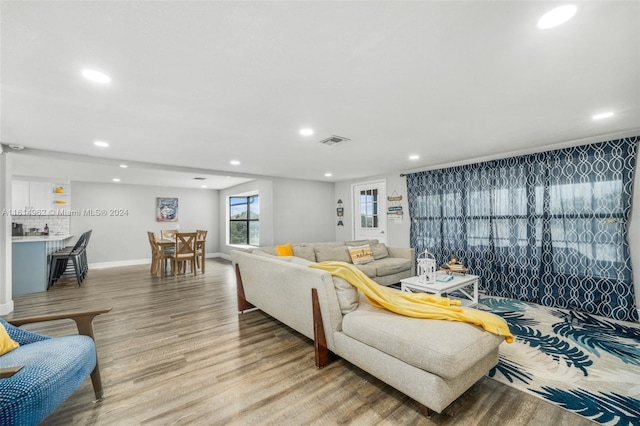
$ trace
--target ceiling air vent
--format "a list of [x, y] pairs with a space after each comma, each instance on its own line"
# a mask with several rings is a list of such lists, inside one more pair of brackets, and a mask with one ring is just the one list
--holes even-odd
[[328, 146], [332, 146], [343, 143], [350, 140], [350, 139], [343, 137], [334, 135], [330, 137], [319, 142], [323, 144], [324, 144]]

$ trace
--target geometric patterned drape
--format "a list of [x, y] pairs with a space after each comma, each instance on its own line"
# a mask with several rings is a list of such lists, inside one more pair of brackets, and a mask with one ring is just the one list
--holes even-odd
[[438, 263], [443, 264], [455, 253], [480, 279], [480, 285], [487, 294], [519, 299], [549, 306], [582, 310], [620, 320], [638, 321], [633, 285], [627, 233], [638, 137], [629, 138], [443, 169], [407, 174], [409, 211], [411, 222], [411, 245], [419, 253], [427, 249], [434, 254]]

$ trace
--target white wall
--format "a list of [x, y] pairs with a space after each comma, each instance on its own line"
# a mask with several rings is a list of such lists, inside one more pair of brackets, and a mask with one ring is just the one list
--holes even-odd
[[[378, 180], [385, 180], [387, 196], [391, 196], [395, 192], [402, 197], [401, 205], [404, 213], [402, 220], [395, 219], [387, 220], [387, 245], [394, 247], [410, 247], [410, 225], [408, 213], [406, 178], [400, 177], [399, 172], [387, 175], [382, 175], [351, 181], [339, 182], [335, 184], [335, 200], [342, 199], [344, 207], [344, 226], [336, 226], [335, 235], [335, 239], [341, 241], [349, 240], [353, 239], [353, 227], [352, 194], [352, 185], [367, 182]], [[383, 200], [385, 211], [389, 202]], [[334, 206], [334, 216], [335, 218], [335, 204]], [[335, 222], [337, 225], [337, 216]]]
[[[121, 216], [97, 216], [83, 215], [71, 217], [71, 232], [76, 238], [89, 229], [93, 231], [87, 251], [89, 262], [93, 267], [141, 263], [151, 258], [150, 249], [146, 232], [164, 229], [175, 229], [178, 223], [181, 231], [208, 230], [206, 253], [215, 253], [219, 251], [218, 204], [218, 190], [204, 189], [170, 188], [137, 185], [93, 183], [73, 181], [71, 185], [71, 210], [76, 211], [104, 209], [125, 209], [128, 214]], [[158, 197], [178, 197], [178, 222], [156, 222], [156, 201]]]
[[260, 246], [269, 246], [286, 243], [330, 241], [334, 240], [333, 219], [335, 215], [334, 183], [328, 183], [302, 180], [274, 178], [257, 180], [220, 191], [219, 208], [220, 251], [229, 254], [234, 247], [228, 246], [226, 241], [227, 201], [229, 196], [258, 192], [260, 197]]
[[335, 224], [333, 218], [335, 214], [334, 183], [329, 183], [299, 180], [277, 179], [274, 183], [274, 216], [275, 244], [280, 244], [306, 242], [318, 242], [333, 241], [335, 236], [333, 228]]
[[[14, 304], [12, 298], [12, 254], [11, 227], [12, 217], [8, 214], [0, 215], [0, 315], [5, 315], [13, 311]], [[0, 211], [11, 209], [12, 189], [11, 185], [12, 173], [12, 154], [8, 153], [2, 153], [2, 148], [0, 145]]]

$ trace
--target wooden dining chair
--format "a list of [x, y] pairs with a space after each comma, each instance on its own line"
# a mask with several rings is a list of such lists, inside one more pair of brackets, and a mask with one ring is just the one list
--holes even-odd
[[196, 249], [197, 232], [187, 233], [182, 233], [178, 232], [176, 235], [175, 252], [172, 257], [173, 266], [172, 267], [174, 276], [176, 275], [179, 268], [182, 269], [183, 265], [186, 274], [186, 264], [189, 263], [194, 275], [196, 274], [196, 264], [197, 260]]
[[149, 231], [147, 232], [151, 251], [151, 265], [150, 270], [151, 274], [156, 275], [157, 273], [157, 268], [159, 267], [158, 262], [159, 262], [158, 255], [158, 246], [154, 232]]
[[197, 237], [196, 244], [196, 252], [197, 258], [196, 256], [197, 267], [201, 269], [202, 273], [206, 272], [205, 271], [205, 248], [206, 238], [208, 231], [206, 230], [196, 230]]
[[177, 232], [176, 230], [162, 230], [160, 231], [161, 235], [161, 238], [164, 239], [169, 240], [174, 239]]
[[172, 272], [174, 271], [173, 266], [173, 253], [174, 248], [172, 246], [170, 251], [159, 245], [156, 236], [155, 232], [148, 232], [149, 241], [152, 251], [152, 261], [151, 272], [159, 277], [164, 277], [166, 273], [167, 263], [170, 262], [172, 267]]

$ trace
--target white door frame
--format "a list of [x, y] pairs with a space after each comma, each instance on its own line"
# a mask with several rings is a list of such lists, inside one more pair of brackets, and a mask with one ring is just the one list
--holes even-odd
[[372, 181], [362, 182], [351, 185], [351, 200], [353, 216], [352, 219], [352, 240], [365, 239], [357, 235], [357, 229], [359, 229], [360, 213], [360, 190], [366, 187], [373, 188], [377, 188], [379, 197], [378, 202], [378, 232], [374, 235], [368, 236], [369, 239], [377, 239], [382, 243], [387, 243], [387, 204], [386, 183], [386, 179]]

